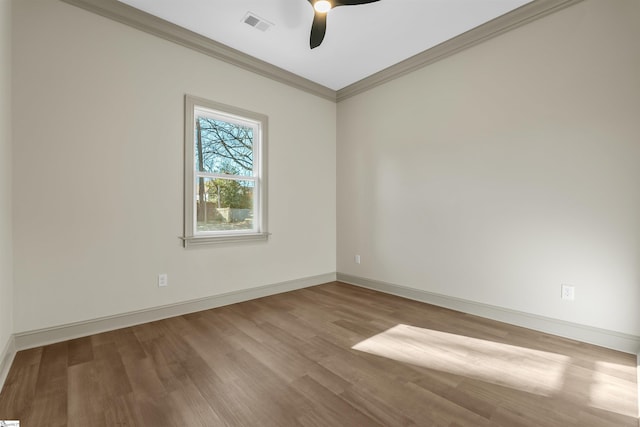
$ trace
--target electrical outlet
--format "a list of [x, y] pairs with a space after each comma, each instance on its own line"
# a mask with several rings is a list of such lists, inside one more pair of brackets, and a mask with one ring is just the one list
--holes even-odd
[[158, 275], [158, 287], [164, 287], [168, 286], [168, 275], [165, 273]]
[[573, 301], [575, 298], [575, 287], [571, 285], [566, 284], [562, 284], [561, 287], [561, 299], [566, 300]]
[[361, 259], [360, 255], [355, 255], [354, 257], [354, 261], [356, 264], [360, 264], [361, 263]]

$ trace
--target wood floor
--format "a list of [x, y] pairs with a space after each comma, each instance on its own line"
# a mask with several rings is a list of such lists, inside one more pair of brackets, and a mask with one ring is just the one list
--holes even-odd
[[42, 426], [315, 426], [523, 426], [638, 427], [636, 357], [340, 283], [331, 283], [288, 293], [19, 352], [0, 396], [0, 419], [20, 419], [21, 427]]

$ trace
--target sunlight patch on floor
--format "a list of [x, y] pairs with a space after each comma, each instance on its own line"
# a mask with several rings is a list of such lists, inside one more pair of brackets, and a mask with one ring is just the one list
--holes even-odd
[[568, 356], [479, 339], [401, 324], [362, 341], [352, 347], [356, 350], [410, 364], [479, 380], [543, 396], [552, 396], [563, 387], [565, 369], [570, 360]]
[[622, 379], [610, 374], [612, 366], [617, 367], [618, 365], [602, 362], [596, 362], [595, 373], [590, 385], [590, 406], [597, 408], [606, 410], [633, 417], [637, 417], [638, 411], [638, 397], [633, 393], [624, 393], [620, 390], [627, 390], [635, 388], [629, 385], [629, 381]]

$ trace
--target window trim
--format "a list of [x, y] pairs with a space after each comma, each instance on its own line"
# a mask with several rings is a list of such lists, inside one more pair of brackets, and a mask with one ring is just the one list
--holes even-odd
[[[268, 133], [268, 116], [239, 108], [197, 97], [185, 94], [184, 121], [184, 225], [182, 240], [184, 247], [251, 241], [266, 241], [269, 235], [267, 228], [267, 155]], [[254, 230], [216, 231], [205, 234], [196, 234], [195, 203], [196, 180], [194, 135], [195, 129], [195, 112], [197, 108], [209, 110], [218, 113], [223, 117], [228, 116], [230, 121], [236, 120], [256, 122], [259, 129], [259, 138], [254, 138], [254, 169], [258, 172], [251, 178], [256, 180], [257, 195], [254, 193]]]

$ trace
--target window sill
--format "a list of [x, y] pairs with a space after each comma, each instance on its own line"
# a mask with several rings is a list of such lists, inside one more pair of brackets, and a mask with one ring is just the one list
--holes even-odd
[[188, 236], [180, 237], [185, 248], [199, 246], [205, 246], [229, 243], [254, 242], [267, 241], [270, 233], [249, 233], [245, 234], [226, 235], [210, 236]]

